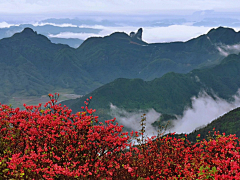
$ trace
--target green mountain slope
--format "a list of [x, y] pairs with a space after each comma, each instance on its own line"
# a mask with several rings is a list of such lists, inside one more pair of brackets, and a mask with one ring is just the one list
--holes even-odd
[[240, 54], [238, 55], [230, 55], [223, 60], [219, 65], [209, 68], [194, 70], [186, 74], [168, 73], [160, 78], [157, 78], [151, 81], [144, 81], [140, 79], [123, 79], [125, 78], [118, 79], [99, 88], [79, 99], [67, 101], [63, 103], [66, 104], [75, 111], [78, 111], [83, 104], [83, 102], [88, 96], [93, 96], [93, 100], [89, 106], [100, 111], [99, 113], [106, 112], [110, 109], [110, 102], [120, 108], [123, 108], [129, 111], [139, 109], [148, 109], [153, 108], [160, 113], [169, 114], [181, 114], [186, 106], [191, 104], [191, 97], [198, 96], [199, 92], [204, 91], [213, 97], [216, 95], [221, 98], [231, 100], [231, 98], [237, 91], [240, 86]]
[[[25, 28], [23, 32], [14, 34], [12, 37], [0, 40], [0, 62], [1, 66], [0, 93], [0, 99], [2, 103], [6, 102], [12, 96], [34, 96], [45, 95], [54, 89], [63, 88], [74, 89], [78, 89], [78, 92], [83, 94], [92, 90], [99, 86], [99, 84], [94, 82], [91, 78], [88, 72], [85, 71], [78, 62], [77, 56], [75, 54], [74, 49], [66, 45], [54, 44], [48, 39], [45, 36], [38, 34], [29, 28]], [[80, 84], [82, 88], [79, 88]]]

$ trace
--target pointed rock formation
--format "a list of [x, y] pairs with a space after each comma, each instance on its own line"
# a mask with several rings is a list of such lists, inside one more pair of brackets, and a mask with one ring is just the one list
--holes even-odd
[[139, 29], [138, 30], [135, 36], [137, 39], [142, 40], [142, 35], [143, 29], [141, 28]]
[[135, 38], [142, 41], [142, 37], [143, 29], [141, 28], [139, 28], [137, 32], [138, 33], [132, 32], [130, 33], [130, 37], [133, 38]]

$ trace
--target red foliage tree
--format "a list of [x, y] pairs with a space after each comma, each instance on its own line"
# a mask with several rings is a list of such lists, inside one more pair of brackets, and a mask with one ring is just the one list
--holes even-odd
[[57, 94], [54, 95], [49, 95], [51, 99], [42, 109], [41, 104], [38, 106], [28, 106], [24, 105], [26, 109], [22, 111], [18, 108], [14, 109], [6, 105], [1, 105], [0, 112], [0, 138], [1, 142], [0, 147], [1, 152], [0, 161], [0, 176], [5, 178], [28, 179], [75, 179], [94, 179], [116, 176], [116, 170], [120, 168], [121, 153], [128, 145], [128, 138], [127, 133], [122, 133], [122, 127], [117, 124], [113, 124], [114, 120], [106, 121], [106, 124], [98, 123], [97, 117], [92, 115], [93, 111], [86, 106], [82, 112], [72, 114], [71, 110], [56, 103]]
[[[128, 137], [128, 133], [122, 131], [122, 127], [115, 123], [115, 119], [106, 121], [105, 124], [98, 122], [98, 117], [93, 115], [94, 110], [88, 108], [91, 97], [85, 103], [86, 105], [81, 112], [74, 114], [67, 107], [60, 104], [56, 104], [56, 100], [59, 94], [49, 95], [50, 101], [42, 107], [40, 103], [38, 106], [25, 106], [25, 110], [14, 109], [6, 105], [0, 105], [0, 178], [5, 179], [47, 179], [51, 180], [56, 179], [148, 179], [240, 179], [240, 158], [239, 139], [233, 135], [227, 136], [219, 134], [215, 132], [215, 138], [209, 140], [205, 140], [192, 144], [184, 138], [176, 138], [169, 135], [161, 137], [144, 138], [144, 127], [138, 132], [132, 133]], [[132, 139], [133, 134], [143, 136], [139, 138], [139, 143], [137, 146], [128, 142]], [[145, 119], [143, 117], [142, 124]]]

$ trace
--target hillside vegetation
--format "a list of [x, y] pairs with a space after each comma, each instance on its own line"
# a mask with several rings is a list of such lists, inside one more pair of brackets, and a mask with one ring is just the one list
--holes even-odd
[[[73, 114], [71, 109], [56, 104], [58, 96], [57, 92], [55, 95], [49, 94], [50, 100], [43, 106], [25, 106], [25, 110], [15, 109], [1, 103], [0, 108], [0, 179], [44, 179], [49, 180], [58, 179], [62, 180], [67, 179], [71, 180], [106, 179], [126, 180], [151, 179], [218, 179], [239, 179], [240, 173], [240, 146], [239, 148], [240, 139], [232, 135], [227, 136], [223, 134], [215, 133], [216, 137], [209, 140], [204, 140], [193, 143], [184, 138], [178, 138], [174, 137], [174, 133], [163, 137], [155, 136], [146, 139], [144, 131], [145, 128], [143, 116], [141, 130], [129, 133], [123, 132], [123, 126], [116, 124], [114, 119], [105, 121], [105, 123], [99, 122], [97, 117], [92, 114], [94, 110], [88, 108], [89, 99], [85, 101], [86, 106], [80, 112]], [[138, 144], [131, 143], [134, 141], [138, 142]]]
[[129, 111], [140, 109], [149, 109], [153, 108], [158, 112], [165, 114], [181, 114], [186, 106], [191, 106], [191, 98], [194, 96], [198, 96], [200, 92], [205, 92], [215, 98], [216, 96], [231, 101], [233, 95], [237, 92], [240, 85], [240, 54], [236, 55], [232, 54], [225, 58], [219, 65], [209, 68], [194, 70], [186, 74], [168, 73], [160, 78], [157, 78], [151, 81], [144, 81], [140, 79], [127, 79], [121, 78], [109, 83], [78, 99], [62, 102], [69, 106], [75, 112], [79, 110], [87, 96], [92, 96], [93, 98], [90, 107], [95, 109], [106, 118], [108, 117], [106, 112], [108, 112], [110, 107], [110, 103], [120, 108], [123, 108]]
[[3, 103], [13, 96], [36, 96], [45, 95], [54, 89], [63, 88], [78, 89], [78, 92], [83, 94], [92, 90], [101, 85], [91, 79], [88, 72], [81, 67], [75, 54], [73, 49], [66, 45], [56, 44], [51, 43], [51, 41], [44, 36], [36, 33], [31, 28], [27, 28], [23, 30], [23, 32], [14, 34], [12, 37], [0, 40], [0, 67], [1, 69], [0, 73], [1, 77], [0, 82], [0, 101]]

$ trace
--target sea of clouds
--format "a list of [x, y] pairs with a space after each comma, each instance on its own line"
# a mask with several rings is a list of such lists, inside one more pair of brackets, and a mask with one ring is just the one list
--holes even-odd
[[[100, 29], [102, 30], [98, 33], [86, 33], [62, 32], [55, 34], [49, 32], [48, 37], [51, 38], [76, 38], [80, 39], [85, 40], [90, 37], [102, 37], [107, 36], [115, 32], [124, 32], [128, 34], [133, 31], [136, 32], [139, 28], [143, 28], [143, 37], [142, 35], [143, 40], [149, 43], [167, 42], [180, 41], [186, 41], [199, 36], [203, 34], [206, 34], [209, 30], [213, 28], [218, 28], [217, 27], [194, 26], [191, 24], [171, 25], [163, 27], [153, 26], [146, 26], [140, 27], [125, 25], [111, 26], [97, 25], [79, 25], [68, 23], [64, 23], [60, 24], [44, 22], [34, 22], [29, 24], [31, 24], [34, 26], [41, 26], [48, 25], [60, 27], [72, 27]], [[2, 21], [4, 22], [0, 22], [0, 28], [9, 28], [12, 26], [19, 26], [19, 24], [13, 24], [9, 23]], [[236, 27], [233, 29], [238, 32], [240, 28]]]
[[[182, 41], [186, 41], [192, 38], [194, 38], [206, 33], [212, 28], [206, 27], [202, 27], [186, 25], [170, 25], [172, 26], [162, 27], [143, 27], [143, 34], [142, 38], [144, 42], [145, 41], [149, 43], [165, 42]], [[133, 31], [135, 32], [139, 29], [138, 28], [134, 26], [120, 26], [114, 27], [98, 25], [92, 26], [85, 25], [81, 25], [80, 28], [88, 28], [101, 29], [101, 30], [98, 34], [86, 33], [80, 33], [64, 32], [54, 35], [49, 33], [49, 37], [68, 38], [77, 38], [85, 40], [86, 39], [90, 37], [102, 37], [107, 36], [115, 32], [124, 32], [128, 34]]]

